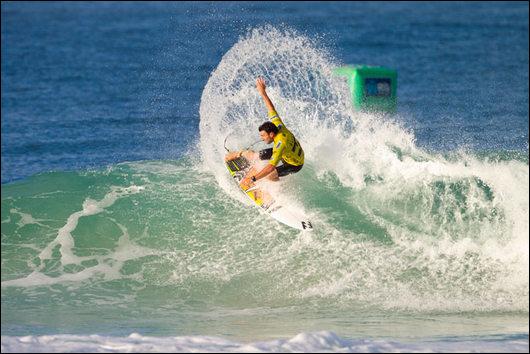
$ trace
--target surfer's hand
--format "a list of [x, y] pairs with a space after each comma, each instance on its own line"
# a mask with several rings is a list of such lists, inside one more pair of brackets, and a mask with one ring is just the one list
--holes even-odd
[[258, 77], [256, 81], [256, 87], [258, 91], [261, 95], [265, 94], [266, 88], [265, 80], [263, 78], [259, 77]]
[[237, 159], [239, 156], [240, 158], [240, 153], [239, 151], [235, 151], [233, 152], [229, 152], [229, 153], [225, 155], [225, 162]]
[[247, 190], [252, 182], [250, 178], [246, 177], [245, 177], [240, 181], [240, 185], [243, 190]]

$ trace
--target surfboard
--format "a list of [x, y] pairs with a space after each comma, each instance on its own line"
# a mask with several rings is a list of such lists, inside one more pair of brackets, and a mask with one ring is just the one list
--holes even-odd
[[240, 186], [240, 182], [245, 176], [251, 166], [248, 160], [243, 157], [242, 157], [226, 162], [226, 165], [228, 170], [242, 192], [248, 196], [261, 211], [268, 214], [273, 218], [283, 224], [299, 230], [313, 231], [313, 224], [298, 212], [290, 209], [282, 205], [271, 196], [270, 193], [255, 186], [245, 190]]

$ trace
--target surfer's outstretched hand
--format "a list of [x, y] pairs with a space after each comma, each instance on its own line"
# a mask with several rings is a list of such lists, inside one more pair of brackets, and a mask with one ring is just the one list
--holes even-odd
[[268, 96], [266, 92], [266, 86], [265, 81], [262, 77], [258, 77], [256, 80], [256, 87], [260, 95], [263, 99], [266, 105], [269, 112], [275, 112], [275, 108], [272, 102]]
[[256, 87], [258, 91], [261, 95], [265, 94], [266, 88], [266, 84], [264, 79], [260, 77], [258, 77], [256, 81]]

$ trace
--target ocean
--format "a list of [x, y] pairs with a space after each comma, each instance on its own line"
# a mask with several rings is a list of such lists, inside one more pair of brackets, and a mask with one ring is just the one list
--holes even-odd
[[[528, 78], [529, 54], [528, 2], [7, 2], [1, 2], [2, 47], [1, 68], [1, 344], [2, 352], [97, 352], [150, 351], [183, 352], [529, 352], [529, 257]], [[305, 233], [282, 225], [253, 207], [233, 182], [223, 163], [225, 138], [230, 149], [244, 148], [259, 139], [257, 128], [266, 118], [267, 111], [254, 86], [257, 76], [266, 78], [269, 94], [287, 127], [295, 134], [305, 150], [305, 168], [278, 184], [284, 202], [309, 216], [316, 230]], [[391, 115], [354, 111], [346, 83], [332, 71], [343, 65], [382, 65], [398, 71], [398, 111]]]

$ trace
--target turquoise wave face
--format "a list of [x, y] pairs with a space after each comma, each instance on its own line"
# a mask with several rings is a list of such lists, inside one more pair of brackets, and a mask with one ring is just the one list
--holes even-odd
[[[236, 187], [227, 194], [198, 160], [186, 158], [176, 161], [157, 161], [121, 164], [99, 171], [45, 173], [2, 187], [2, 324], [8, 334], [30, 324], [46, 334], [48, 328], [68, 332], [115, 328], [117, 322], [134, 327], [135, 319], [142, 318], [157, 324], [155, 332], [186, 328], [185, 333], [206, 326], [215, 334], [225, 319], [246, 315], [272, 317], [286, 326], [297, 318], [296, 327], [309, 320], [302, 315], [312, 311], [329, 312], [329, 318], [351, 318], [368, 313], [436, 313], [450, 315], [457, 313], [528, 313], [527, 247], [523, 249], [525, 240], [514, 228], [509, 202], [503, 202], [493, 187], [480, 178], [439, 178], [396, 190], [384, 180], [367, 176], [365, 187], [358, 189], [347, 187], [336, 174], [310, 165], [283, 186], [284, 193], [307, 211], [314, 221], [316, 230], [309, 234], [286, 228], [252, 206], [241, 202]], [[528, 168], [526, 163], [512, 161], [503, 167], [514, 175]]]

